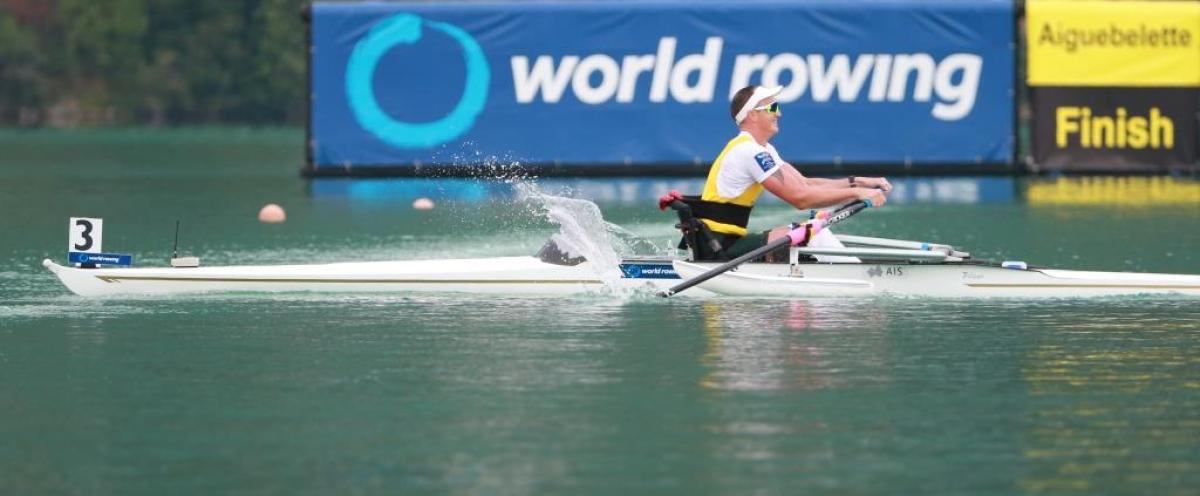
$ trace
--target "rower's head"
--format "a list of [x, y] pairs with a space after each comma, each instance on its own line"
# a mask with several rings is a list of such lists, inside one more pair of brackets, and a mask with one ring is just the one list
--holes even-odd
[[772, 136], [778, 132], [778, 119], [783, 114], [775, 97], [782, 91], [782, 87], [747, 86], [736, 92], [731, 103], [731, 115], [740, 129], [755, 135]]

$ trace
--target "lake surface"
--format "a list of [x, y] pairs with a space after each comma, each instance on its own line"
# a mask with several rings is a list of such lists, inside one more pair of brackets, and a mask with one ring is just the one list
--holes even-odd
[[[696, 190], [697, 178], [588, 180], [557, 179], [305, 180], [299, 177], [301, 131], [191, 130], [0, 134], [0, 255], [7, 263], [0, 271], [0, 492], [7, 494], [386, 494], [406, 493], [584, 494], [1190, 494], [1200, 483], [1200, 307], [1183, 298], [1034, 301], [932, 301], [896, 298], [796, 300], [664, 299], [613, 292], [570, 298], [296, 294], [84, 299], [68, 293], [40, 263], [43, 257], [65, 262], [68, 217], [104, 217], [104, 251], [133, 253], [136, 265], [163, 265], [171, 253], [176, 219], [181, 221], [180, 251], [211, 265], [529, 255], [558, 230], [533, 192], [593, 200], [619, 234], [616, 252], [671, 252], [673, 216], [656, 210], [653, 198], [671, 187]], [[1200, 273], [1200, 197], [1194, 181], [1147, 178], [1040, 181], [995, 178], [899, 179], [894, 203], [843, 222], [838, 232], [946, 242], [986, 258], [1078, 269]], [[755, 225], [764, 228], [796, 217], [778, 202], [756, 209]], [[255, 214], [267, 202], [282, 204], [289, 216], [284, 224], [260, 224]], [[423, 212], [410, 207], [416, 197], [430, 197], [437, 207]]]

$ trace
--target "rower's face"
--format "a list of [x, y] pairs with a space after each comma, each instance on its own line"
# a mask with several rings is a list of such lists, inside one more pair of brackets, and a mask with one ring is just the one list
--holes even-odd
[[778, 122], [783, 112], [778, 105], [774, 97], [769, 97], [760, 101], [755, 107], [752, 113], [752, 118], [756, 120], [756, 124], [765, 131], [775, 135], [779, 130]]

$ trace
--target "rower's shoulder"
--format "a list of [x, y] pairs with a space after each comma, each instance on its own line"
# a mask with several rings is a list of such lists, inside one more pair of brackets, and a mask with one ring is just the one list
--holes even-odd
[[743, 166], [747, 167], [755, 161], [754, 157], [766, 150], [752, 140], [749, 144], [745, 143], [737, 144], [729, 148], [724, 155], [723, 162], [737, 166]]

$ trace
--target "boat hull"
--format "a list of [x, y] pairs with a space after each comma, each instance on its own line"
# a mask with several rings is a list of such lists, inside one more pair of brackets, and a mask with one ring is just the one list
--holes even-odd
[[[1190, 275], [1079, 271], [1044, 269], [1015, 269], [992, 265], [968, 263], [858, 263], [854, 264], [744, 264], [735, 273], [718, 276], [697, 286], [718, 294], [744, 296], [835, 296], [847, 294], [883, 294], [940, 298], [1080, 298], [1147, 294], [1158, 295], [1166, 294], [1200, 296], [1200, 276]], [[674, 261], [674, 268], [684, 280], [697, 276], [718, 265]], [[870, 290], [848, 292], [846, 282], [851, 281], [869, 284]], [[830, 285], [828, 281], [843, 281], [840, 285]]]
[[47, 260], [43, 262], [72, 292], [84, 296], [193, 293], [206, 292], [316, 292], [405, 293], [411, 292], [562, 295], [601, 291], [605, 283], [587, 263], [571, 266], [549, 264], [532, 257], [502, 257], [502, 258], [297, 265], [176, 268], [104, 268], [86, 269], [62, 266]]
[[[588, 261], [573, 266], [549, 263], [533, 256], [492, 258], [299, 265], [174, 268], [106, 268], [84, 269], [43, 262], [72, 292], [84, 296], [147, 295], [210, 292], [463, 293], [507, 295], [565, 295], [597, 293], [614, 290], [652, 292], [667, 289], [718, 265], [677, 260], [628, 260], [621, 264], [621, 275], [604, 279]], [[1200, 295], [1200, 276], [1010, 268], [978, 263], [865, 262], [859, 263], [744, 264], [736, 270], [713, 278], [681, 294], [689, 296], [836, 297], [895, 295], [941, 298], [1066, 298], [1153, 294]]]

